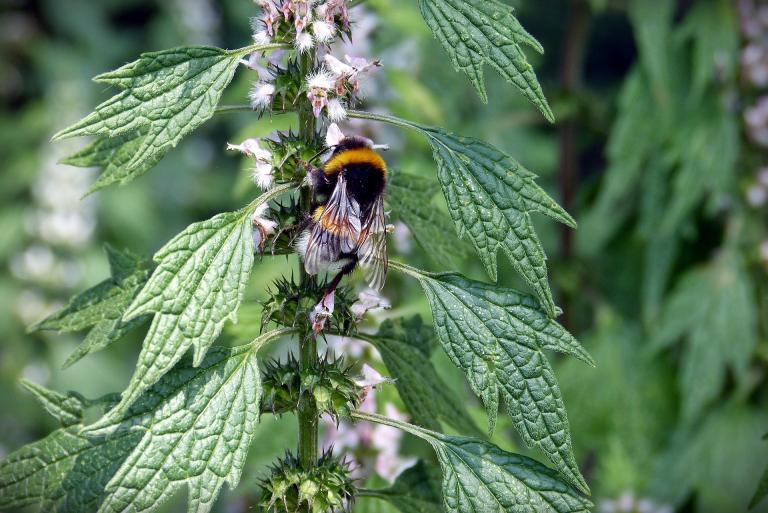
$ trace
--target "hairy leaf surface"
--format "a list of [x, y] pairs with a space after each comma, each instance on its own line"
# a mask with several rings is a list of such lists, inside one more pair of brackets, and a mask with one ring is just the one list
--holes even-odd
[[66, 395], [46, 388], [32, 382], [26, 380], [22, 380], [21, 385], [32, 393], [45, 410], [65, 427], [77, 424], [82, 422], [83, 412], [88, 405], [88, 401], [84, 399], [81, 395], [74, 392], [70, 392]]
[[495, 424], [500, 398], [504, 401], [507, 411], [524, 441], [539, 448], [571, 482], [583, 489], [588, 489], [574, 458], [565, 406], [553, 371], [544, 354], [545, 349], [572, 355], [589, 364], [593, 364], [591, 357], [563, 327], [547, 316], [535, 299], [513, 290], [469, 280], [455, 274], [428, 274], [396, 263], [392, 268], [398, 268], [417, 278], [423, 287], [433, 314], [435, 329], [442, 346], [454, 364], [464, 371], [473, 390], [481, 399], [488, 412], [491, 431]]
[[592, 507], [590, 500], [574, 487], [561, 481], [558, 473], [528, 457], [506, 452], [489, 442], [473, 438], [446, 435], [381, 416], [359, 413], [353, 414], [356, 418], [393, 426], [429, 442], [437, 454], [443, 472], [442, 485], [443, 505], [447, 513], [539, 513], [543, 512], [564, 513], [589, 512]]
[[489, 64], [504, 78], [524, 94], [542, 113], [552, 123], [554, 117], [535, 74], [522, 49], [522, 45], [526, 45], [543, 54], [543, 48], [518, 22], [511, 7], [496, 0], [419, 0], [422, 15], [433, 33], [449, 56], [452, 63], [457, 71], [466, 73], [483, 101], [487, 103], [484, 76], [484, 65]]
[[350, 111], [351, 117], [382, 121], [417, 130], [427, 137], [438, 166], [438, 177], [459, 235], [469, 237], [479, 254], [484, 266], [493, 280], [497, 279], [497, 254], [500, 248], [506, 253], [514, 267], [532, 287], [550, 316], [555, 317], [555, 307], [547, 278], [546, 257], [531, 220], [530, 212], [538, 212], [574, 228], [576, 222], [535, 182], [536, 176], [510, 157], [489, 144], [473, 138], [461, 137], [438, 128], [428, 127], [390, 116]]
[[211, 117], [224, 89], [230, 82], [242, 56], [253, 51], [264, 51], [279, 47], [279, 45], [263, 45], [230, 51], [208, 46], [189, 46], [142, 54], [139, 59], [116, 70], [96, 77], [97, 82], [113, 85], [124, 90], [96, 107], [95, 111], [77, 123], [55, 134], [54, 140], [69, 137], [91, 135], [114, 137], [132, 133], [147, 133], [129, 149], [122, 148], [121, 159], [127, 159], [121, 180], [125, 180], [127, 175], [144, 172], [187, 135]]
[[478, 428], [464, 410], [458, 406], [459, 402], [432, 366], [429, 353], [430, 341], [434, 336], [434, 332], [427, 326], [423, 325], [421, 318], [417, 316], [405, 321], [385, 321], [375, 336], [360, 336], [372, 343], [378, 349], [387, 368], [395, 380], [395, 385], [414, 421], [418, 424], [436, 431], [441, 431], [440, 420], [444, 421], [459, 431], [466, 433], [478, 433]]
[[453, 513], [498, 513], [527, 512], [534, 513], [551, 512], [564, 513], [589, 512], [592, 508], [591, 502], [573, 487], [562, 482], [556, 472], [525, 456], [508, 453], [487, 442], [463, 437], [440, 435], [432, 443], [443, 469], [443, 494], [446, 511]]
[[192, 513], [208, 512], [224, 483], [236, 487], [257, 422], [262, 391], [256, 356], [258, 349], [269, 340], [287, 334], [291, 330], [276, 330], [263, 335], [250, 344], [234, 348], [213, 348], [198, 368], [189, 360], [180, 363], [134, 403], [124, 418], [86, 435], [79, 424], [58, 430], [42, 440], [16, 451], [0, 464], [0, 508], [38, 504], [41, 511], [67, 513], [98, 512], [154, 512], [186, 483], [189, 487], [188, 511]]
[[92, 352], [104, 349], [132, 329], [145, 322], [149, 316], [138, 316], [129, 320], [123, 320], [123, 314], [145, 284], [150, 274], [150, 264], [127, 250], [121, 252], [107, 246], [106, 250], [111, 270], [112, 276], [73, 298], [63, 309], [30, 328], [31, 331], [44, 330], [55, 330], [61, 332], [78, 331], [92, 327], [84, 340], [68, 358], [64, 364], [65, 368]]

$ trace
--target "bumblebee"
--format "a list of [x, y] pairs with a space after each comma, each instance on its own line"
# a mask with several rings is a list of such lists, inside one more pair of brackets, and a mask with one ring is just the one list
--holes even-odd
[[327, 293], [333, 292], [343, 277], [352, 272], [359, 264], [370, 287], [379, 290], [383, 287], [387, 272], [386, 229], [384, 207], [384, 196], [387, 180], [387, 168], [383, 159], [373, 148], [373, 144], [367, 139], [359, 137], [344, 137], [333, 149], [332, 153], [322, 168], [310, 168], [308, 174], [314, 192], [312, 213], [306, 229], [296, 245], [308, 274], [315, 275], [323, 271], [339, 271], [328, 287]]

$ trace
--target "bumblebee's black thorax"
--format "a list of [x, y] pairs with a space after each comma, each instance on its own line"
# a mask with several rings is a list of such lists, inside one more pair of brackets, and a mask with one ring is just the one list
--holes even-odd
[[346, 182], [347, 192], [360, 206], [363, 213], [367, 213], [376, 199], [384, 193], [387, 177], [387, 170], [385, 162], [377, 152], [372, 149], [366, 141], [360, 138], [351, 137], [345, 139], [338, 145], [330, 158], [326, 163], [323, 170], [327, 182], [331, 189], [335, 187], [339, 174], [343, 175]]

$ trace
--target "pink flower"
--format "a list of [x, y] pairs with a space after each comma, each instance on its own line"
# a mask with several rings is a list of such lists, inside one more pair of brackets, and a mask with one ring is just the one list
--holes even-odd
[[331, 317], [334, 311], [335, 297], [335, 291], [333, 291], [324, 296], [309, 315], [310, 322], [312, 323], [314, 335], [317, 335], [324, 329], [327, 319]]

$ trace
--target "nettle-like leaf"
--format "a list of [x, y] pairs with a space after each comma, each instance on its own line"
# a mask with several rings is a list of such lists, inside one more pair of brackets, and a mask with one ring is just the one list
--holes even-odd
[[535, 74], [521, 47], [526, 45], [542, 54], [544, 49], [518, 22], [511, 7], [496, 0], [418, 0], [422, 15], [433, 33], [449, 56], [456, 70], [467, 74], [483, 101], [487, 103], [484, 76], [484, 65], [489, 64], [504, 78], [522, 92], [542, 113], [550, 122], [554, 122], [554, 117]]
[[426, 465], [422, 460], [418, 463], [402, 472], [392, 486], [386, 489], [367, 491], [364, 496], [377, 498], [387, 501], [403, 513], [445, 513], [442, 505], [441, 476], [438, 468]]
[[390, 220], [403, 222], [410, 230], [415, 240], [430, 258], [443, 267], [454, 268], [467, 258], [466, 247], [452, 236], [452, 227], [447, 213], [443, 213], [435, 206], [433, 199], [441, 187], [437, 182], [409, 173], [398, 172], [393, 174], [387, 185], [387, 205], [391, 207]]
[[116, 70], [96, 77], [97, 82], [116, 86], [124, 90], [96, 107], [95, 111], [77, 123], [57, 133], [54, 140], [70, 137], [92, 135], [115, 137], [132, 133], [138, 139], [130, 139], [123, 144], [131, 146], [116, 151], [107, 162], [125, 162], [120, 172], [112, 171], [107, 178], [112, 181], [128, 181], [158, 161], [184, 137], [212, 117], [223, 90], [231, 81], [240, 59], [247, 53], [276, 49], [282, 45], [259, 45], [230, 51], [208, 46], [189, 46], [142, 54], [139, 59]]
[[435, 333], [429, 327], [424, 325], [420, 317], [416, 316], [408, 320], [386, 321], [381, 325], [376, 335], [357, 335], [361, 338], [371, 343], [378, 349], [387, 368], [395, 380], [395, 385], [402, 399], [416, 423], [433, 430], [440, 431], [440, 419], [459, 431], [467, 433], [475, 433], [479, 430], [464, 409], [458, 406], [459, 402], [437, 373], [430, 361], [430, 346]]
[[758, 315], [755, 308], [754, 291], [751, 280], [738, 255], [727, 250], [709, 265], [690, 271], [683, 276], [672, 292], [666, 305], [652, 344], [658, 349], [663, 348], [684, 337], [686, 341], [685, 351], [682, 356], [679, 386], [683, 400], [683, 417], [691, 419], [701, 412], [705, 405], [719, 395], [726, 380], [727, 370], [731, 369], [738, 380], [746, 380], [750, 360], [758, 341], [757, 328]]
[[125, 184], [141, 176], [153, 167], [164, 156], [159, 153], [153, 155], [149, 158], [143, 160], [140, 164], [133, 168], [128, 165], [142, 144], [147, 132], [146, 127], [134, 132], [130, 132], [114, 137], [102, 136], [82, 150], [62, 160], [61, 163], [77, 167], [102, 167], [102, 173], [89, 189], [88, 194], [92, 193], [114, 183]]
[[130, 330], [144, 323], [149, 316], [138, 316], [129, 320], [123, 320], [123, 314], [146, 282], [150, 273], [150, 263], [126, 250], [119, 251], [107, 246], [106, 250], [112, 276], [73, 298], [63, 309], [31, 327], [30, 331], [53, 330], [61, 332], [72, 332], [91, 328], [84, 340], [68, 358], [64, 364], [64, 369], [90, 353], [104, 349], [117, 340]]
[[394, 262], [393, 267], [418, 279], [429, 301], [438, 338], [449, 357], [466, 375], [473, 391], [481, 398], [489, 416], [490, 430], [494, 428], [501, 397], [518, 431], [526, 444], [538, 447], [572, 483], [584, 490], [588, 489], [573, 456], [569, 427], [564, 402], [553, 371], [544, 354], [546, 349], [571, 355], [589, 364], [595, 365], [590, 356], [562, 326], [547, 316], [535, 299], [514, 290], [472, 281], [455, 274], [429, 274]]
[[21, 381], [22, 386], [33, 394], [40, 404], [45, 410], [65, 427], [77, 424], [82, 422], [83, 413], [90, 403], [78, 393], [70, 392], [66, 395], [48, 389], [32, 382], [25, 380]]
[[442, 469], [442, 491], [444, 508], [447, 513], [540, 513], [544, 512], [561, 513], [590, 512], [592, 505], [588, 498], [572, 486], [561, 481], [557, 472], [528, 457], [506, 452], [489, 442], [467, 437], [445, 435], [376, 415], [358, 413], [353, 415], [358, 419], [376, 422], [401, 429], [430, 443], [437, 455]]
[[158, 265], [146, 284], [124, 314], [123, 319], [128, 320], [147, 314], [155, 313], [153, 321], [144, 341], [135, 372], [119, 404], [97, 425], [101, 427], [114, 421], [145, 391], [177, 363], [190, 347], [194, 348], [194, 365], [199, 364], [227, 321], [236, 322], [238, 309], [253, 265], [254, 253], [251, 215], [256, 207], [295, 187], [290, 183], [275, 188], [263, 194], [249, 206], [238, 211], [220, 214], [206, 221], [192, 224], [157, 252], [154, 258]]
[[438, 128], [425, 126], [390, 116], [354, 111], [349, 111], [350, 117], [381, 121], [416, 130], [426, 136], [432, 148], [438, 167], [438, 178], [460, 237], [468, 236], [477, 250], [488, 273], [495, 282], [497, 275], [497, 254], [500, 248], [506, 253], [517, 272], [521, 274], [537, 294], [549, 316], [555, 317], [555, 306], [547, 279], [546, 257], [531, 220], [530, 212], [539, 212], [572, 227], [576, 226], [575, 220], [535, 182], [536, 176], [510, 157], [489, 144], [477, 139], [458, 136]]
[[203, 513], [209, 511], [224, 483], [236, 487], [257, 422], [262, 391], [256, 356], [260, 345], [292, 331], [283, 329], [266, 333], [248, 345], [232, 348], [213, 348], [198, 368], [188, 360], [177, 365], [131, 407], [125, 418], [89, 435], [84, 435], [80, 425], [58, 430], [47, 437], [12, 454], [0, 464], [0, 509], [36, 504], [45, 512], [74, 513], [97, 511], [104, 513], [155, 511], [186, 483], [189, 487], [188, 508], [189, 513]]

